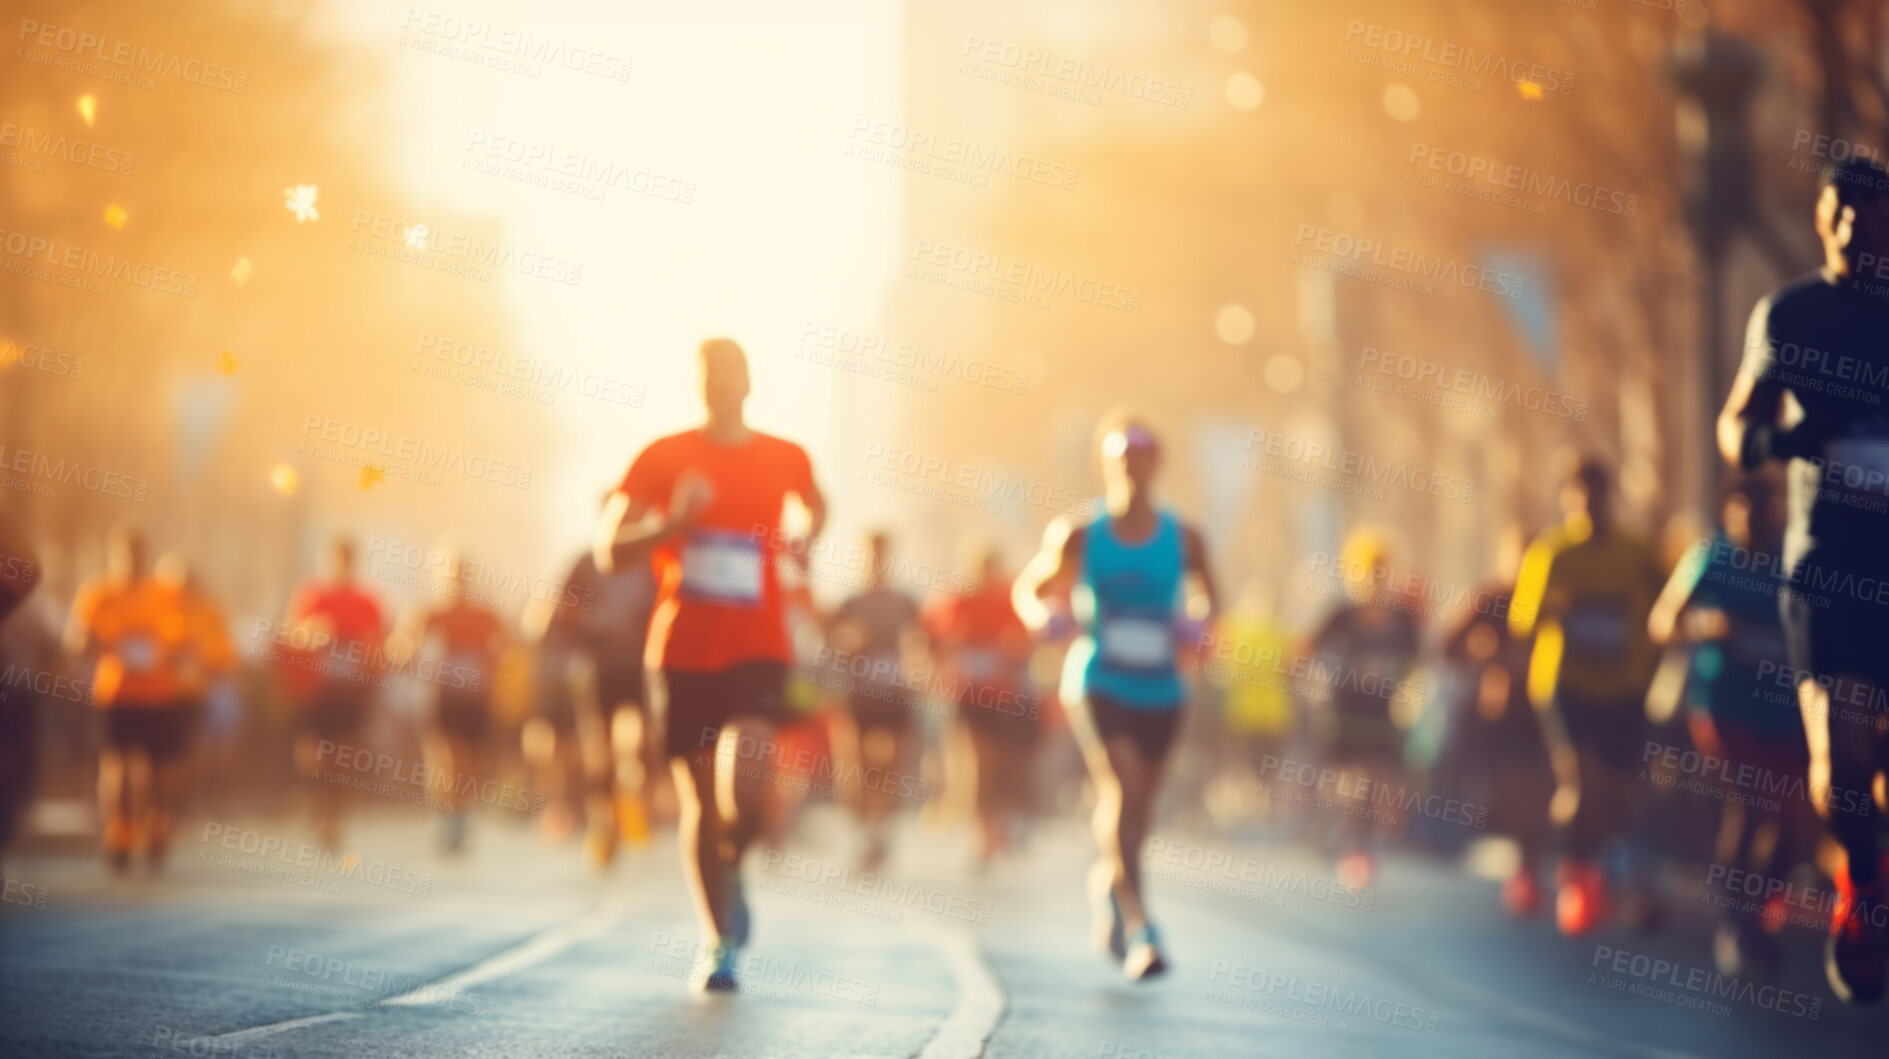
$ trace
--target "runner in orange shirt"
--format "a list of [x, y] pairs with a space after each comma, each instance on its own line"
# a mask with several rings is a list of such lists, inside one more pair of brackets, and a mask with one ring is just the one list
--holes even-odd
[[173, 767], [187, 747], [192, 711], [187, 700], [192, 685], [186, 674], [197, 652], [189, 618], [181, 608], [178, 593], [149, 575], [146, 542], [139, 531], [119, 526], [108, 538], [108, 572], [81, 587], [64, 637], [73, 654], [96, 657], [92, 696], [104, 725], [98, 789], [104, 821], [103, 852], [113, 871], [125, 871], [135, 850], [144, 853], [154, 864], [161, 864], [167, 848], [171, 808], [158, 776]]
[[298, 771], [311, 782], [314, 822], [319, 842], [332, 850], [340, 845], [340, 821], [349, 790], [346, 784], [322, 780], [324, 746], [331, 755], [343, 746], [357, 749], [386, 654], [382, 647], [385, 631], [380, 605], [354, 578], [355, 549], [352, 540], [338, 536], [331, 541], [324, 557], [324, 576], [306, 580], [294, 590], [286, 620], [291, 644], [309, 644], [309, 650], [289, 656], [293, 661], [284, 674], [294, 700], [296, 720], [294, 756]]
[[450, 601], [424, 612], [414, 624], [417, 628], [396, 632], [388, 644], [389, 659], [400, 669], [413, 662], [413, 673], [432, 686], [433, 700], [422, 743], [428, 769], [429, 802], [442, 807], [440, 842], [444, 852], [455, 855], [463, 849], [466, 833], [468, 792], [479, 787], [478, 768], [490, 727], [492, 685], [507, 638], [502, 618], [490, 608], [468, 597], [467, 558], [452, 554], [446, 564]]
[[[798, 445], [748, 428], [742, 411], [750, 386], [746, 354], [732, 339], [707, 339], [699, 349], [707, 422], [701, 427], [655, 440], [637, 456], [602, 514], [596, 561], [603, 573], [653, 556], [659, 586], [646, 654], [653, 696], [663, 702], [664, 742], [681, 805], [678, 829], [685, 871], [710, 945], [690, 984], [708, 990], [733, 990], [737, 951], [749, 938], [749, 915], [740, 880], [740, 857], [763, 823], [773, 723], [781, 714], [787, 668], [792, 658], [776, 564], [784, 553], [804, 560], [808, 542], [824, 527], [825, 505], [806, 454]], [[783, 506], [790, 495], [805, 507], [809, 520], [805, 539], [784, 540]]]
[[[174, 655], [178, 685], [177, 705], [184, 711], [184, 749], [158, 766], [153, 780], [166, 821], [177, 811], [191, 787], [197, 759], [194, 749], [201, 731], [212, 686], [234, 668], [235, 652], [221, 608], [201, 586], [182, 554], [172, 551], [160, 556], [154, 567], [154, 580], [167, 597], [168, 608], [183, 621], [184, 632]], [[169, 832], [154, 834], [152, 856], [154, 864], [161, 862]]]
[[957, 701], [956, 720], [968, 736], [974, 763], [974, 803], [980, 829], [975, 863], [982, 868], [1011, 847], [1016, 818], [1028, 809], [1033, 757], [1041, 726], [1040, 699], [1030, 690], [1027, 669], [1034, 645], [1032, 634], [1017, 613], [1011, 597], [1011, 580], [995, 547], [982, 546], [975, 564], [980, 574], [976, 589], [968, 595], [942, 594], [927, 607], [926, 619], [940, 663]]

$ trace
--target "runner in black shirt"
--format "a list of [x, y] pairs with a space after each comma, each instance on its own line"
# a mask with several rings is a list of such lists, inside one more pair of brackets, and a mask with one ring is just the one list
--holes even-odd
[[1780, 603], [1810, 749], [1810, 794], [1848, 855], [1834, 909], [1825, 965], [1834, 992], [1846, 1002], [1873, 1003], [1884, 991], [1885, 936], [1877, 911], [1883, 896], [1879, 816], [1871, 794], [1875, 774], [1889, 763], [1883, 687], [1889, 686], [1889, 652], [1882, 641], [1889, 619], [1889, 424], [1889, 266], [1880, 255], [1889, 242], [1889, 176], [1873, 163], [1856, 159], [1832, 171], [1818, 201], [1815, 222], [1827, 256], [1824, 267], [1763, 299], [1752, 314], [1742, 367], [1718, 423], [1718, 444], [1725, 459], [1750, 470], [1771, 459], [1789, 460], [1789, 521], [1783, 562], [1790, 573]]

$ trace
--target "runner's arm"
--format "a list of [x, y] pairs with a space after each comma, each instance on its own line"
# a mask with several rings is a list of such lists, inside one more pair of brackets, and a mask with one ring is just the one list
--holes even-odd
[[613, 573], [620, 566], [632, 566], [647, 562], [654, 550], [666, 541], [685, 531], [693, 520], [684, 512], [683, 517], [674, 519], [642, 502], [617, 491], [605, 503], [594, 545], [594, 558], [598, 570], [605, 574]]
[[1215, 579], [1211, 572], [1208, 554], [1204, 539], [1194, 527], [1183, 525], [1183, 537], [1185, 573], [1191, 577], [1190, 597], [1204, 598], [1207, 610], [1198, 620], [1211, 623], [1220, 612], [1220, 599]]
[[1696, 591], [1706, 567], [1712, 545], [1707, 541], [1697, 541], [1688, 550], [1677, 565], [1655, 602], [1648, 619], [1648, 633], [1654, 644], [1664, 646], [1672, 640], [1678, 629], [1679, 620]]
[[1040, 630], [1049, 623], [1051, 609], [1044, 601], [1053, 599], [1060, 600], [1066, 607], [1074, 588], [1081, 561], [1084, 535], [1083, 530], [1058, 517], [1047, 527], [1041, 549], [1020, 572], [1013, 586], [1012, 601], [1017, 614], [1031, 630]]
[[1787, 459], [1800, 453], [1804, 447], [1794, 432], [1779, 426], [1778, 419], [1787, 386], [1777, 377], [1769, 330], [1771, 301], [1767, 298], [1759, 302], [1749, 322], [1745, 347], [1746, 353], [1717, 423], [1717, 443], [1721, 455], [1730, 465], [1751, 471], [1771, 459]]
[[1534, 633], [1553, 573], [1554, 549], [1545, 541], [1538, 540], [1527, 548], [1510, 600], [1509, 613], [1509, 626], [1511, 637], [1518, 641], [1527, 641]]

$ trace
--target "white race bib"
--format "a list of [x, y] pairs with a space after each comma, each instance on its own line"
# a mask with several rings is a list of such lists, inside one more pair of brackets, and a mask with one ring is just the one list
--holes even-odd
[[697, 531], [690, 538], [682, 553], [682, 592], [688, 596], [740, 606], [758, 606], [762, 600], [764, 559], [759, 542], [748, 536]]
[[1170, 624], [1145, 618], [1113, 617], [1102, 621], [1097, 635], [1103, 661], [1126, 668], [1147, 669], [1168, 667], [1174, 659], [1174, 638]]
[[1572, 607], [1562, 623], [1566, 643], [1573, 650], [1587, 656], [1624, 654], [1627, 642], [1627, 621], [1624, 605], [1610, 602], [1583, 602]]
[[116, 653], [126, 671], [134, 673], [144, 673], [153, 670], [157, 665], [159, 650], [157, 642], [151, 636], [143, 634], [131, 634], [124, 637], [116, 647]]
[[998, 675], [1004, 664], [1004, 659], [997, 650], [987, 647], [964, 647], [957, 656], [957, 668], [964, 677], [976, 681], [988, 680]]
[[1826, 465], [1824, 480], [1825, 485], [1880, 496], [1889, 496], [1889, 438], [1845, 438], [1831, 440], [1825, 444]]

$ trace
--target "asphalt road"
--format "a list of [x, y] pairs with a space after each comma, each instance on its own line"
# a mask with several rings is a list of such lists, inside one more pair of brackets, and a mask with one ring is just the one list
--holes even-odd
[[906, 829], [885, 878], [858, 875], [852, 834], [825, 810], [785, 853], [753, 852], [746, 873], [757, 924], [737, 996], [697, 996], [684, 987], [697, 939], [667, 835], [598, 876], [569, 849], [547, 849], [517, 820], [479, 819], [469, 855], [455, 862], [435, 855], [421, 815], [364, 819], [349, 838], [358, 861], [318, 862], [299, 823], [256, 819], [193, 824], [165, 875], [109, 879], [91, 858], [12, 857], [0, 929], [0, 1055], [974, 1056], [1485, 1055], [1878, 1055], [1889, 1016], [1834, 1004], [1822, 984], [1812, 932], [1796, 931], [1782, 977], [1713, 994], [1705, 906], [1676, 898], [1669, 928], [1650, 938], [1616, 930], [1576, 942], [1557, 938], [1546, 923], [1513, 924], [1496, 908], [1496, 886], [1434, 859], [1388, 857], [1368, 897], [1331, 886], [1323, 860], [1289, 845], [1192, 840], [1168, 833], [1150, 860], [1152, 898], [1175, 968], [1163, 982], [1132, 986], [1089, 950], [1081, 879], [1091, 852], [1076, 826], [1039, 829], [1024, 856], [978, 879], [963, 871], [962, 837]]

